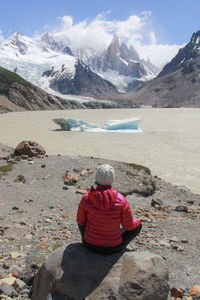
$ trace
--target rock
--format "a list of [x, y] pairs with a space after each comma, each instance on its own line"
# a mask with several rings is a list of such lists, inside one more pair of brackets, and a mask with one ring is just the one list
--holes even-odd
[[154, 199], [154, 197], [151, 201], [151, 205], [154, 207], [157, 205], [163, 205], [163, 201], [159, 199]]
[[16, 279], [14, 283], [13, 282], [13, 286], [18, 293], [27, 287], [26, 283], [19, 279]]
[[188, 207], [183, 205], [178, 205], [180, 206], [176, 206], [175, 211], [182, 212], [186, 212], [187, 214], [188, 210]]
[[197, 296], [195, 295], [200, 296], [200, 285], [194, 285], [191, 289], [189, 293], [189, 296]]
[[0, 280], [0, 285], [3, 283], [8, 283], [6, 284], [11, 285], [15, 282], [16, 278], [12, 276], [8, 277], [7, 277]]
[[4, 282], [0, 285], [0, 291], [4, 294], [8, 296], [17, 296], [17, 294], [13, 287], [8, 284]]
[[14, 277], [21, 277], [23, 274], [23, 272], [22, 268], [19, 267], [15, 265], [12, 265], [9, 269], [9, 271], [12, 275]]
[[96, 299], [114, 299], [118, 300], [122, 299], [133, 300], [166, 300], [168, 296], [168, 272], [165, 261], [158, 255], [147, 252], [125, 252], [109, 255], [102, 255], [94, 253], [88, 250], [80, 243], [75, 243], [67, 246], [59, 248], [53, 252], [42, 266], [36, 275], [34, 280], [33, 289], [32, 300], [63, 299], [69, 299], [78, 300], [85, 299], [89, 300]]
[[45, 156], [46, 152], [44, 148], [39, 144], [36, 142], [32, 141], [28, 140], [30, 141], [23, 141], [19, 144], [16, 146], [14, 154], [17, 155], [25, 155], [29, 157], [32, 157]]
[[178, 242], [178, 238], [175, 236], [173, 236], [170, 240], [170, 242], [174, 242], [177, 243]]
[[64, 176], [64, 183], [67, 184], [73, 184], [77, 182], [78, 180], [78, 175], [73, 173], [65, 173]]
[[10, 255], [12, 259], [15, 259], [21, 256], [21, 254], [17, 252], [11, 252]]
[[83, 189], [84, 188], [80, 188], [76, 190], [76, 193], [83, 194], [87, 193], [87, 190]]
[[168, 242], [164, 241], [159, 241], [159, 243], [161, 246], [165, 246], [166, 248], [170, 248], [171, 246]]
[[184, 294], [184, 293], [181, 289], [177, 287], [173, 287], [172, 289], [171, 287], [171, 296], [177, 298], [181, 297], [182, 299], [182, 297]]

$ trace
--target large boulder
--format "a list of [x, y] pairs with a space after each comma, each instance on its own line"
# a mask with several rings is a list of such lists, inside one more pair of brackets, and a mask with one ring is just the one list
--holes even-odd
[[45, 155], [46, 153], [45, 149], [39, 144], [36, 142], [32, 141], [28, 140], [30, 141], [23, 141], [17, 145], [17, 146], [14, 153], [17, 155], [25, 155], [31, 157], [41, 157]]
[[33, 289], [32, 300], [103, 300], [107, 299], [118, 300], [126, 299], [137, 300], [167, 300], [169, 290], [168, 283], [168, 271], [164, 259], [157, 255], [147, 252], [137, 252], [131, 251], [108, 255], [96, 254], [86, 249], [79, 243], [75, 243], [58, 249], [53, 252], [42, 266], [36, 275], [34, 280]]

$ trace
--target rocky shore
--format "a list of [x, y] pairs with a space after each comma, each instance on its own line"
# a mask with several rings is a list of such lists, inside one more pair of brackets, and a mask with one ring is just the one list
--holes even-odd
[[33, 158], [25, 156], [12, 158], [13, 149], [0, 144], [0, 288], [0, 299], [30, 299], [30, 293], [34, 275], [46, 258], [54, 249], [73, 242], [80, 242], [80, 236], [76, 222], [76, 213], [78, 205], [82, 196], [94, 182], [94, 173], [99, 164], [110, 163], [116, 169], [116, 182], [114, 187], [125, 196], [129, 202], [135, 217], [143, 218], [143, 229], [138, 239], [132, 242], [128, 247], [131, 251], [139, 251], [148, 250], [163, 257], [166, 261], [170, 274], [169, 283], [172, 290], [172, 295], [176, 298], [192, 300], [198, 298], [190, 293], [192, 286], [200, 284], [200, 235], [200, 195], [193, 193], [185, 187], [175, 186], [151, 175], [150, 170], [142, 166], [120, 162], [90, 157], [56, 156], [50, 156], [46, 155], [42, 158]]

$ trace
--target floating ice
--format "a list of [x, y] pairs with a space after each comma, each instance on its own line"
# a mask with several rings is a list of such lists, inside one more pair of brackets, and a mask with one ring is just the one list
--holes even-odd
[[60, 126], [62, 130], [71, 131], [76, 131], [97, 132], [116, 132], [129, 133], [133, 133], [142, 132], [142, 131], [139, 127], [139, 122], [142, 120], [139, 118], [133, 118], [118, 120], [108, 120], [104, 122], [104, 128], [99, 128], [97, 124], [89, 123], [86, 122], [81, 120], [75, 119], [71, 119], [59, 118], [57, 119], [53, 119], [54, 122]]
[[98, 125], [91, 123], [91, 124], [81, 120], [75, 119], [71, 119], [60, 118], [56, 119], [53, 119], [53, 120], [56, 124], [60, 125], [60, 126], [62, 130], [71, 131], [71, 130], [84, 131], [86, 129], [98, 128]]
[[130, 119], [114, 120], [108, 120], [104, 122], [104, 128], [107, 130], [130, 130], [130, 129], [134, 130], [138, 130], [139, 128], [139, 122], [142, 120], [139, 118], [128, 118]]

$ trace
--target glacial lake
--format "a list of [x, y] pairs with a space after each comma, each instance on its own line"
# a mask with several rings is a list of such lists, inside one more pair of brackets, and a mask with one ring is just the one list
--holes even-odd
[[[150, 168], [153, 174], [167, 181], [177, 185], [185, 185], [194, 192], [200, 193], [200, 109], [180, 108], [182, 109], [162, 109], [143, 108], [139, 109], [131, 109], [85, 110], [47, 111], [9, 113], [0, 115], [0, 142], [9, 146], [14, 147], [23, 140], [33, 140], [41, 144], [46, 150], [48, 154], [77, 155], [99, 157], [141, 164]], [[74, 118], [97, 124], [102, 127], [105, 120], [114, 119], [124, 119], [132, 117], [141, 117], [140, 129], [143, 133], [126, 133], [108, 132], [104, 133], [84, 132], [71, 132], [56, 130], [60, 127], [54, 123], [52, 119], [61, 117], [66, 118]]]

